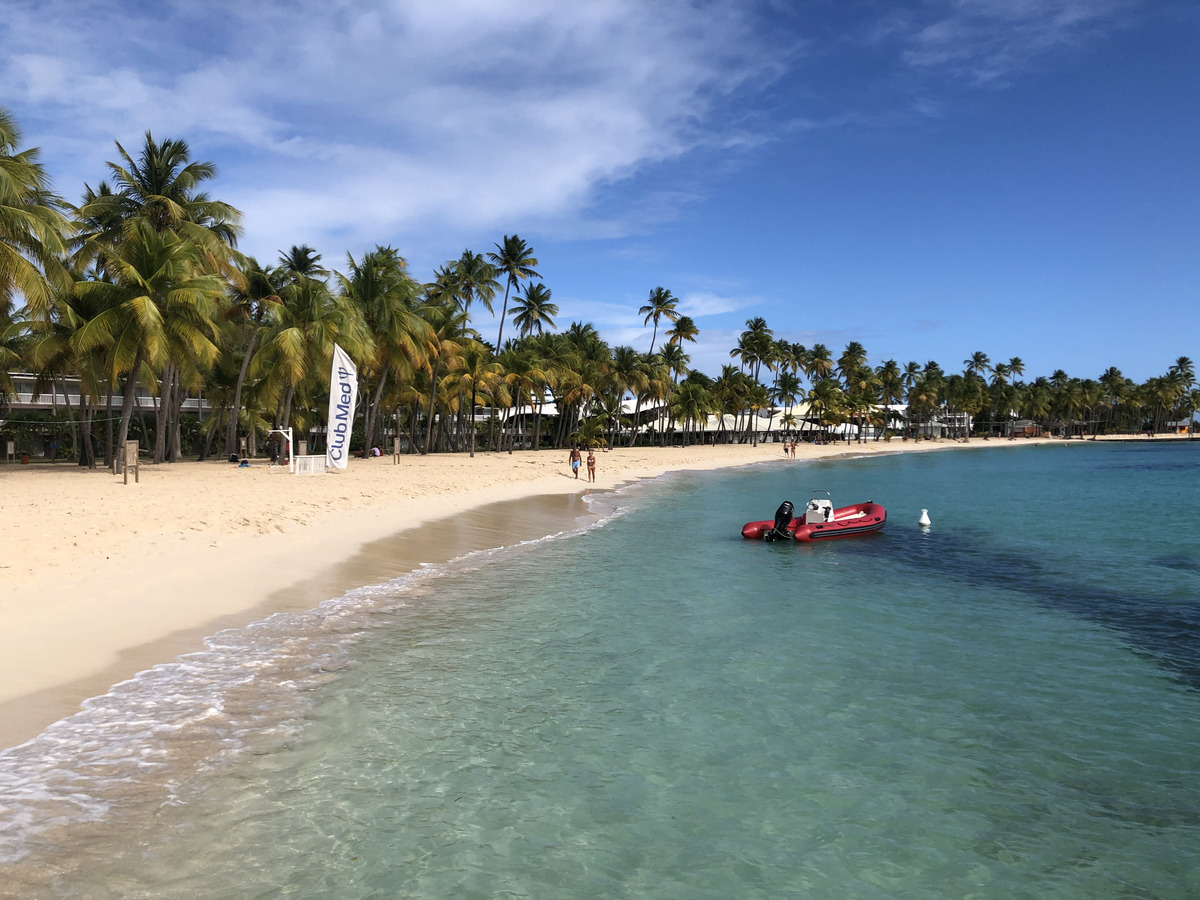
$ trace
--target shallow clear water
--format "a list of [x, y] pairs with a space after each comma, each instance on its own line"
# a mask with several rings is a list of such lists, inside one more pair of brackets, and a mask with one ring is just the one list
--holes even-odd
[[[6, 882], [95, 897], [956, 897], [1190, 897], [1200, 882], [1200, 526], [1197, 446], [1079, 445], [928, 454], [814, 464], [785, 461], [731, 472], [677, 475], [601, 500], [602, 526], [472, 558], [400, 582], [355, 592], [314, 612], [226, 634], [184, 666], [160, 667], [0, 761], [0, 838]], [[830, 489], [836, 505], [872, 498], [889, 508], [889, 526], [878, 535], [816, 546], [742, 541], [741, 522], [770, 517], [781, 500], [806, 501], [810, 489]], [[928, 508], [934, 526], [917, 528], [921, 508]]]

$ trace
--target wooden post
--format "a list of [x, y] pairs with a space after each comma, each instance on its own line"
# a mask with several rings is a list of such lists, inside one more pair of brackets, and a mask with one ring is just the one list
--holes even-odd
[[135, 474], [135, 483], [140, 483], [139, 462], [139, 442], [135, 440], [126, 440], [124, 450], [123, 483], [128, 484], [128, 472], [130, 467], [133, 467]]
[[400, 458], [400, 438], [396, 436], [393, 440], [393, 464], [398, 465]]

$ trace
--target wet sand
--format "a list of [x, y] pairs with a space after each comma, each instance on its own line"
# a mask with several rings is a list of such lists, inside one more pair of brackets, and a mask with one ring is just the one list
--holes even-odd
[[0, 749], [13, 746], [38, 735], [47, 725], [77, 710], [81, 700], [106, 692], [113, 685], [155, 665], [201, 648], [205, 638], [226, 628], [239, 627], [277, 613], [307, 610], [357, 587], [393, 580], [422, 566], [443, 563], [475, 551], [493, 549], [579, 527], [589, 516], [582, 494], [558, 494], [495, 503], [367, 543], [352, 555], [313, 576], [277, 590], [256, 606], [204, 622], [122, 650], [114, 663], [87, 676], [0, 702]]

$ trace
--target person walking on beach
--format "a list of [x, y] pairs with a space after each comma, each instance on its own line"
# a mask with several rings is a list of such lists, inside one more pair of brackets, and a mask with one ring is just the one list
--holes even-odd
[[573, 446], [570, 452], [569, 459], [569, 464], [575, 478], [577, 479], [581, 461], [581, 456], [577, 446]]
[[587, 458], [588, 482], [595, 482], [596, 476], [596, 460], [593, 449], [589, 449], [589, 452]]

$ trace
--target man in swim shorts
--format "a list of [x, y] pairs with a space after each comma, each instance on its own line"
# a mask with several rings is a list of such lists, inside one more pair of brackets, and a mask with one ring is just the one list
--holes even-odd
[[578, 479], [579, 470], [581, 462], [581, 457], [580, 452], [577, 446], [573, 446], [570, 452], [569, 460], [569, 464], [575, 478]]

